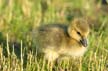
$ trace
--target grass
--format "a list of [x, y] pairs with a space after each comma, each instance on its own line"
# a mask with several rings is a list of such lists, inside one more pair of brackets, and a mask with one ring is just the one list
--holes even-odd
[[[0, 71], [108, 71], [108, 36], [107, 30], [108, 31], [107, 27], [108, 28], [107, 22], [108, 23], [107, 18], [108, 20], [108, 15], [105, 14], [105, 11], [97, 11], [97, 8], [93, 8], [98, 6], [101, 7], [100, 2], [94, 3], [93, 0], [89, 1], [83, 0], [82, 1], [78, 0], [67, 0], [69, 1], [63, 0], [48, 2], [48, 6], [46, 5], [45, 4], [46, 8], [42, 8], [40, 4], [41, 0], [22, 0], [24, 1], [19, 0], [13, 1], [15, 0], [8, 0], [10, 1], [4, 0], [0, 0]], [[89, 23], [94, 25], [91, 28], [91, 32], [89, 36], [89, 43], [88, 50], [83, 57], [76, 59], [66, 60], [52, 66], [49, 65], [47, 61], [43, 58], [40, 58], [33, 54], [36, 54], [36, 52], [32, 51], [34, 46], [31, 39], [30, 32], [38, 26], [41, 25], [43, 25], [43, 23], [57, 23], [55, 22], [64, 23], [69, 23], [69, 20], [74, 18], [75, 17], [91, 17], [89, 18], [93, 20], [90, 20]], [[85, 9], [85, 7], [87, 3], [87, 7]], [[65, 7], [67, 6], [71, 7], [69, 8]], [[62, 4], [57, 4], [60, 3]]]

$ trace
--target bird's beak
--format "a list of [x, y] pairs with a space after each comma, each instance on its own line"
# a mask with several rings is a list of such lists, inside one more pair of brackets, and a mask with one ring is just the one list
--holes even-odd
[[84, 47], [87, 47], [88, 43], [87, 45], [87, 39], [86, 38], [82, 38], [82, 40], [80, 40], [80, 41]]

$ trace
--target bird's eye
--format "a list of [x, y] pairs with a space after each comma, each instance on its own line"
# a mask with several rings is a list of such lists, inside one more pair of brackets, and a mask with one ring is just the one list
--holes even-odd
[[77, 32], [78, 35], [81, 35], [80, 32]]

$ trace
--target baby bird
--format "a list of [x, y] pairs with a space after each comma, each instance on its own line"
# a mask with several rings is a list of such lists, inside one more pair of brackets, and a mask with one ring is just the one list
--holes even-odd
[[88, 45], [87, 41], [87, 37], [89, 33], [89, 26], [85, 20], [78, 18], [76, 19], [74, 19], [69, 25], [59, 24], [52, 24], [46, 25], [39, 27], [36, 33], [35, 35], [34, 33], [35, 36], [37, 48], [37, 52], [42, 53], [44, 53], [44, 57], [49, 61], [53, 61], [60, 57], [61, 56], [66, 57], [64, 56], [74, 57], [78, 57], [83, 55], [87, 49], [87, 45]]

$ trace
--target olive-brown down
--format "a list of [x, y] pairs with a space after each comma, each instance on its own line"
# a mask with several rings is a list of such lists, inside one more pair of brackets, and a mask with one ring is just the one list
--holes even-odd
[[40, 27], [36, 30], [36, 34], [34, 34], [36, 43], [37, 52], [42, 53], [44, 53], [44, 56], [47, 60], [52, 61], [60, 57], [61, 56], [78, 57], [83, 55], [87, 49], [87, 45], [88, 45], [87, 41], [87, 37], [89, 33], [89, 25], [86, 23], [88, 22], [83, 19], [77, 18], [78, 19], [74, 19], [69, 25], [59, 24], [54, 24], [44, 25]]

